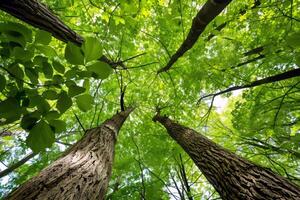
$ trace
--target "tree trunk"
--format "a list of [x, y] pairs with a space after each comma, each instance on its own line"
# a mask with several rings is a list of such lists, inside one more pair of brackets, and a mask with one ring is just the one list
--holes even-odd
[[152, 119], [155, 121], [159, 121], [167, 130], [170, 136], [185, 150], [208, 180], [224, 200], [253, 200], [259, 199], [263, 200], [270, 199], [277, 199], [300, 200], [300, 188], [296, 185], [284, 178], [276, 174], [269, 170], [256, 165], [232, 153], [213, 142], [204, 136], [191, 129], [178, 124], [168, 118], [169, 117], [157, 115]]
[[64, 199], [80, 200], [91, 199], [104, 199], [110, 178], [114, 154], [114, 147], [116, 140], [117, 134], [123, 123], [133, 109], [128, 109], [115, 115], [110, 119], [104, 122], [101, 126], [87, 131], [85, 136], [68, 150], [64, 154], [61, 158], [57, 160], [39, 173], [39, 174], [22, 185], [5, 198], [9, 200], [36, 200], [53, 199], [57, 200]]

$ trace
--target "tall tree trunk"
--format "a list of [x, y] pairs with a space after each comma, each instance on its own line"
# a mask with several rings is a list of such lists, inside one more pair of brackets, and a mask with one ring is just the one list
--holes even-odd
[[83, 138], [66, 151], [62, 157], [43, 170], [37, 175], [22, 185], [5, 198], [9, 200], [25, 200], [29, 199], [36, 200], [53, 199], [57, 200], [64, 199], [80, 200], [91, 199], [104, 199], [111, 174], [112, 165], [114, 156], [114, 147], [119, 130], [130, 113], [133, 109], [130, 108], [113, 116], [112, 118], [106, 121], [100, 126], [96, 128], [88, 130]]
[[193, 130], [176, 123], [165, 116], [162, 116], [158, 114], [152, 119], [155, 121], [159, 121], [167, 130], [170, 136], [187, 152], [194, 162], [224, 200], [253, 200], [259, 199], [263, 200], [268, 199], [277, 199], [300, 200], [300, 187], [267, 169], [263, 168], [252, 163], [223, 148], [202, 135]]

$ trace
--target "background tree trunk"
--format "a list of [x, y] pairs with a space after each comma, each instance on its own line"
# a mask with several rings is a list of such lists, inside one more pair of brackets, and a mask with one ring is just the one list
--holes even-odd
[[276, 174], [269, 170], [256, 165], [232, 153], [218, 145], [202, 135], [193, 130], [176, 123], [167, 117], [158, 114], [152, 119], [155, 121], [159, 121], [167, 130], [169, 134], [189, 155], [207, 179], [214, 187], [223, 199], [228, 200], [275, 199], [300, 200], [300, 188], [296, 185], [284, 178]]
[[80, 200], [91, 199], [104, 199], [111, 174], [112, 165], [114, 156], [114, 147], [116, 140], [117, 134], [123, 123], [133, 109], [128, 109], [115, 115], [110, 119], [104, 122], [101, 126], [87, 131], [85, 136], [68, 150], [65, 153], [62, 157], [40, 172], [37, 176], [32, 178], [10, 194], [6, 199], [13, 200], [19, 200], [32, 199], [36, 200], [47, 199], [76, 199]]

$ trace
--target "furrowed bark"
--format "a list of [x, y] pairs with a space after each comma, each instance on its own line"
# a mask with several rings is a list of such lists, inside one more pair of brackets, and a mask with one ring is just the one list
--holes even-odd
[[57, 160], [39, 173], [39, 174], [22, 185], [6, 197], [7, 200], [17, 200], [32, 199], [36, 200], [53, 199], [71, 199], [75, 200], [98, 199], [104, 199], [110, 178], [114, 155], [114, 147], [119, 130], [126, 119], [133, 109], [130, 108], [115, 115], [110, 119], [106, 120], [101, 126], [87, 131], [85, 136], [68, 150], [64, 154], [61, 158]]
[[194, 44], [195, 44], [201, 34], [205, 29], [208, 24], [217, 16], [221, 13], [224, 9], [232, 0], [208, 0], [201, 9], [193, 20], [192, 25], [189, 32], [187, 37], [180, 47], [176, 52], [171, 58], [165, 67], [159, 69], [157, 73], [165, 72], [169, 70], [176, 61], [187, 51], [192, 48]]
[[300, 199], [300, 188], [295, 184], [269, 170], [254, 164], [221, 147], [204, 136], [189, 128], [183, 126], [169, 119], [169, 118], [158, 114], [152, 119], [161, 123], [167, 130], [169, 134], [189, 155], [197, 166], [220, 195], [223, 200], [256, 200], [275, 199], [298, 200]]
[[255, 81], [245, 85], [229, 87], [228, 89], [212, 94], [209, 94], [201, 97], [198, 101], [199, 104], [204, 98], [205, 98], [213, 96], [214, 97], [223, 94], [233, 91], [243, 89], [250, 88], [258, 86], [265, 84], [277, 82], [288, 79], [300, 76], [300, 68], [297, 68], [283, 73], [272, 76]]
[[[64, 42], [72, 42], [80, 46], [84, 41], [82, 37], [70, 28], [65, 24], [56, 16], [43, 4], [36, 0], [0, 0], [0, 9], [17, 18], [35, 27], [49, 32], [55, 37], [60, 40]], [[126, 68], [123, 63], [116, 63], [111, 60], [104, 55], [98, 59], [108, 64], [113, 68], [119, 65], [123, 68]]]

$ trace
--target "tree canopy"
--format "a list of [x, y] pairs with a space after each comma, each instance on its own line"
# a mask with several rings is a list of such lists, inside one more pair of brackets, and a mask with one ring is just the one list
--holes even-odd
[[[56, 16], [46, 23], [39, 18], [34, 19], [10, 15], [4, 1], [0, 3], [0, 123], [0, 192], [3, 196], [36, 174], [55, 160], [70, 146], [80, 139], [88, 129], [97, 126], [117, 112], [129, 106], [136, 108], [126, 121], [117, 139], [116, 152], [107, 199], [192, 199], [217, 199], [218, 195], [194, 165], [192, 161], [168, 135], [163, 127], [153, 122], [152, 118], [158, 111], [181, 123], [198, 131], [222, 146], [264, 167], [270, 169], [300, 185], [299, 159], [300, 155], [300, 77], [300, 2], [291, 0], [212, 1], [200, 0], [146, 0], [42, 0], [43, 5]], [[29, 20], [36, 21], [37, 26], [32, 25]]]

